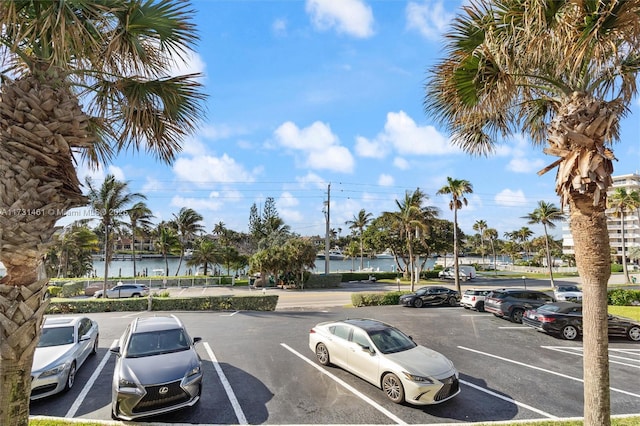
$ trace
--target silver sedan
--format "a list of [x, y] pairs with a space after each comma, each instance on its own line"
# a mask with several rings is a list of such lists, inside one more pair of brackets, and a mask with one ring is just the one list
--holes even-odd
[[127, 328], [117, 343], [109, 349], [117, 355], [112, 384], [112, 419], [131, 420], [143, 417], [155, 416], [171, 411], [193, 406], [199, 401], [202, 388], [202, 377], [201, 360], [193, 345], [201, 340], [198, 336], [192, 339], [188, 334], [182, 322], [176, 316], [157, 316], [135, 319]]
[[96, 353], [98, 346], [99, 332], [98, 323], [86, 317], [67, 317], [47, 316], [44, 321], [38, 343], [35, 351], [31, 374], [32, 378], [31, 396], [32, 400], [46, 397], [69, 389], [74, 385], [76, 372], [89, 356]]
[[309, 348], [314, 351], [319, 362], [324, 365], [334, 364], [383, 389], [388, 398], [395, 403], [406, 402], [417, 405], [437, 404], [452, 398], [460, 392], [458, 374], [452, 362], [440, 353], [416, 344], [411, 338], [392, 326], [373, 319], [348, 319], [346, 320], [320, 323], [310, 330], [309, 339]]

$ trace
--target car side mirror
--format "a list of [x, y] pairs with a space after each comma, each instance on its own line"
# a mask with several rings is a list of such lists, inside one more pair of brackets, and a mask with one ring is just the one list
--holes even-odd
[[200, 342], [203, 339], [200, 337], [194, 337], [193, 340], [193, 344]]
[[120, 346], [116, 346], [118, 345], [110, 347], [109, 351], [119, 356], [120, 356]]
[[375, 355], [375, 350], [373, 350], [370, 346], [366, 346], [362, 345], [361, 347], [363, 352], [367, 352], [371, 355]]
[[90, 340], [90, 336], [88, 334], [84, 334], [86, 335], [81, 336], [79, 340], [82, 341]]

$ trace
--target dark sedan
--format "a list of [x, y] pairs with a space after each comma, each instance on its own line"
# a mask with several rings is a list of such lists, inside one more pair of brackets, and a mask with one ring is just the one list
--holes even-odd
[[[522, 318], [522, 323], [538, 330], [553, 334], [559, 335], [563, 338], [569, 340], [576, 340], [582, 333], [582, 305], [570, 302], [557, 302], [544, 305], [534, 310], [528, 310]], [[633, 341], [640, 341], [640, 323], [635, 322], [625, 318], [609, 315], [608, 320], [608, 332], [609, 336], [614, 336], [625, 337]]]
[[419, 308], [425, 305], [444, 305], [457, 306], [460, 299], [460, 294], [456, 291], [445, 287], [437, 286], [429, 286], [420, 288], [414, 293], [403, 295], [400, 297], [399, 302], [401, 305]]

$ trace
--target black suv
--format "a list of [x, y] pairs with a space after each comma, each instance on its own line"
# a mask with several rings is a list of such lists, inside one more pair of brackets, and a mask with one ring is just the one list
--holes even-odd
[[485, 311], [492, 313], [498, 317], [508, 318], [513, 322], [518, 323], [522, 323], [522, 318], [525, 311], [531, 309], [535, 309], [547, 303], [556, 302], [555, 298], [545, 293], [540, 291], [521, 289], [498, 289], [491, 292], [486, 296], [484, 306]]

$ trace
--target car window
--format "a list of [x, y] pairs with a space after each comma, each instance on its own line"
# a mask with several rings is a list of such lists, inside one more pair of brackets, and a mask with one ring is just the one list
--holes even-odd
[[332, 327], [330, 327], [330, 329], [331, 333], [338, 337], [345, 339], [349, 338], [350, 329], [351, 328], [345, 325], [336, 325]]
[[381, 352], [386, 354], [391, 353], [395, 353], [405, 351], [413, 348], [417, 346], [417, 344], [402, 332], [394, 328], [390, 327], [385, 329], [373, 330], [368, 332], [369, 336], [376, 346]]
[[175, 352], [189, 349], [189, 343], [182, 329], [172, 329], [153, 332], [137, 333], [132, 334], [127, 351], [127, 358], [132, 358], [150, 356], [166, 353]]
[[352, 341], [363, 347], [369, 347], [370, 343], [365, 332], [362, 330], [358, 329], [354, 329], [352, 335]]
[[37, 347], [47, 347], [71, 344], [74, 343], [74, 327], [73, 326], [69, 327], [63, 327], [43, 328]]

